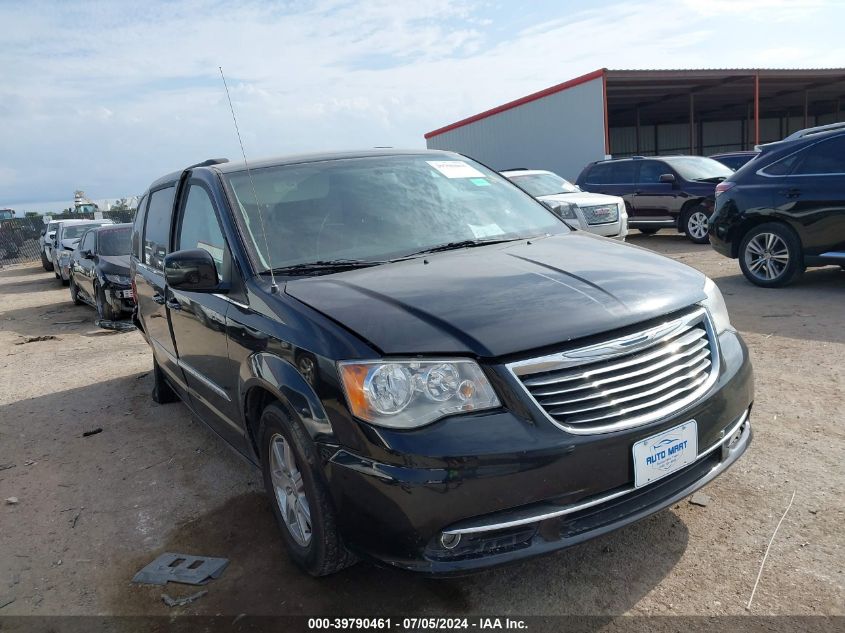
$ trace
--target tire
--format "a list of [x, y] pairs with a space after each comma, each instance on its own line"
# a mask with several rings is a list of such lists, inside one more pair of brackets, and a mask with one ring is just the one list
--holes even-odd
[[654, 228], [648, 227], [650, 228], [638, 228], [637, 230], [641, 233], [647, 235], [652, 235], [656, 234], [659, 230], [659, 228]]
[[709, 243], [708, 230], [709, 215], [703, 206], [697, 205], [683, 211], [680, 220], [680, 225], [689, 240], [696, 244], [705, 244]]
[[803, 273], [804, 269], [803, 255], [800, 240], [791, 228], [784, 224], [772, 222], [756, 226], [743, 237], [738, 254], [741, 269], [746, 278], [756, 285], [763, 287], [781, 287], [790, 283]]
[[118, 320], [120, 316], [119, 312], [115, 311], [105, 298], [105, 294], [99, 284], [94, 285], [95, 302], [99, 320], [112, 321]]
[[78, 289], [77, 285], [76, 285], [72, 274], [69, 281], [69, 289], [72, 302], [76, 305], [82, 305], [83, 301], [79, 298]]
[[51, 261], [47, 259], [46, 255], [42, 249], [41, 254], [41, 258], [42, 266], [45, 271], [53, 271], [54, 267]]
[[159, 404], [167, 404], [179, 401], [178, 395], [166, 379], [163, 371], [154, 356], [153, 358], [154, 363], [153, 370], [154, 384], [151, 396], [153, 401]]
[[313, 576], [322, 576], [334, 573], [354, 563], [356, 559], [345, 547], [338, 531], [336, 518], [328, 490], [322, 479], [321, 464], [317, 448], [302, 425], [288, 416], [279, 404], [271, 403], [262, 412], [260, 423], [260, 456], [265, 487], [290, 558], [301, 568]]

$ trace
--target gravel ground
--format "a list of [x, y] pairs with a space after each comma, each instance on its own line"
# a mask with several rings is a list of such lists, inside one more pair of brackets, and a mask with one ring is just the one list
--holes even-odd
[[[761, 290], [745, 282], [735, 263], [669, 232], [650, 237], [635, 234], [629, 241], [697, 267], [715, 279], [725, 295], [734, 322], [752, 351], [757, 383], [753, 446], [735, 467], [704, 490], [711, 499], [705, 508], [684, 502], [636, 524], [557, 555], [469, 577], [438, 582], [362, 564], [327, 579], [302, 576], [285, 557], [258, 474], [178, 404], [159, 406], [150, 401], [152, 355], [137, 332], [111, 333], [94, 327], [92, 309], [72, 306], [67, 290], [36, 264], [0, 270], [0, 488], [0, 615], [115, 614], [314, 614], [413, 615], [438, 614], [743, 614], [769, 538], [794, 492], [796, 499], [774, 542], [750, 613], [845, 615], [845, 505], [841, 492], [845, 486], [845, 371], [845, 273], [836, 267], [809, 271], [798, 284], [782, 290]], [[207, 585], [208, 594], [189, 606], [169, 609], [160, 601], [161, 588], [134, 586], [128, 581], [139, 568], [164, 550], [229, 557], [232, 563], [221, 578]], [[171, 584], [164, 591], [175, 597], [194, 593], [196, 588]], [[99, 428], [103, 431], [85, 438], [82, 433]]]

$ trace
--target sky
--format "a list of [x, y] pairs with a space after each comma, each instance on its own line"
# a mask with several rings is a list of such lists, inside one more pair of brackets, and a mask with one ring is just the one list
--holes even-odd
[[156, 177], [210, 157], [241, 157], [218, 66], [225, 71], [248, 159], [301, 152], [386, 146], [424, 148], [424, 133], [486, 109], [597, 69], [845, 67], [845, 0], [680, 0], [626, 1], [362, 0], [224, 1], [218, 0], [57, 2], [0, 0], [0, 205], [22, 210], [56, 210], [69, 205], [76, 188], [96, 199], [139, 195]]

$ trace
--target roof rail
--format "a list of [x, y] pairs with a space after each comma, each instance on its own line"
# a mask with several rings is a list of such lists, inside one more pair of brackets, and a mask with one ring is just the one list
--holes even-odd
[[845, 129], [845, 121], [836, 123], [825, 125], [808, 128], [797, 131], [791, 134], [784, 139], [786, 141], [800, 139], [812, 135], [841, 129]]
[[229, 159], [225, 158], [212, 158], [189, 166], [185, 168], [186, 170], [195, 168], [200, 167], [206, 167], [229, 162]]
[[516, 168], [511, 168], [500, 170], [500, 172], [509, 171], [528, 171], [529, 169], [530, 168], [522, 167], [514, 167]]

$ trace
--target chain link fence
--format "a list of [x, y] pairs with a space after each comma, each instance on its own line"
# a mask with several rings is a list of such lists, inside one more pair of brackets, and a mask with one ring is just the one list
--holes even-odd
[[[41, 259], [41, 234], [45, 227], [44, 219], [40, 216], [9, 219], [0, 221], [0, 267], [12, 264], [23, 263]], [[135, 209], [124, 210], [102, 211], [103, 218], [110, 219], [117, 223], [132, 222], [135, 214]], [[94, 213], [74, 213], [72, 214], [61, 214], [52, 216], [52, 220], [69, 219], [94, 219]]]

